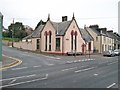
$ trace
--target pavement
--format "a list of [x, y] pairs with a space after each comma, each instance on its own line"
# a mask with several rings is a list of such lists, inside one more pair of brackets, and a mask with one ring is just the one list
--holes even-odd
[[2, 55], [2, 64], [0, 68], [0, 70], [8, 69], [9, 68], [14, 67], [22, 63], [22, 61], [15, 58], [4, 55]]

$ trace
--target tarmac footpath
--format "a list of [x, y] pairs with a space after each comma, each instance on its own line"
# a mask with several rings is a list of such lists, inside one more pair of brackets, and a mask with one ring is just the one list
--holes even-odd
[[16, 58], [7, 56], [6, 55], [2, 55], [2, 62], [0, 66], [0, 71], [6, 69], [14, 67], [22, 63], [22, 61]]

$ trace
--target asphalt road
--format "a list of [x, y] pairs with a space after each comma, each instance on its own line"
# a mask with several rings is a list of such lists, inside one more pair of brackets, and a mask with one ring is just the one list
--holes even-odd
[[0, 83], [1, 81], [3, 85], [0, 87], [5, 88], [3, 87], [8, 88], [118, 88], [118, 57], [105, 57], [98, 55], [94, 55], [89, 59], [88, 57], [80, 56], [75, 57], [69, 56], [49, 56], [31, 53], [31, 52], [20, 51], [14, 48], [15, 49], [5, 46], [3, 46], [2, 49], [3, 54], [7, 55], [8, 56], [14, 57], [19, 59], [22, 60], [22, 64], [19, 65], [15, 67], [7, 69], [2, 71], [2, 80], [0, 80]]

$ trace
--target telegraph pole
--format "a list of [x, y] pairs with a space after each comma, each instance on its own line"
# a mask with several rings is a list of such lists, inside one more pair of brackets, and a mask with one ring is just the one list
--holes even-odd
[[11, 29], [12, 35], [12, 47], [14, 47], [13, 43], [14, 45], [14, 19], [13, 17], [13, 21], [12, 25], [13, 23], [12, 27], [12, 31]]
[[2, 34], [3, 22], [3, 16], [0, 11], [0, 61], [2, 61]]

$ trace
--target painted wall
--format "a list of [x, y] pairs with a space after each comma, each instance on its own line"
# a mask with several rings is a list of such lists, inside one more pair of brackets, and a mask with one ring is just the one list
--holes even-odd
[[[82, 47], [81, 47], [84, 42], [85, 45], [85, 42], [82, 38], [78, 28], [74, 20], [73, 21], [66, 32], [64, 38], [64, 53], [71, 52], [71, 33], [72, 29], [74, 32], [77, 31], [77, 47], [76, 52], [82, 52]], [[73, 52], [75, 49], [75, 48], [73, 48]], [[74, 43], [73, 46], [74, 47]], [[74, 39], [73, 40], [74, 42]]]
[[[100, 36], [97, 35], [91, 28], [87, 28], [87, 30], [93, 38], [94, 39], [93, 44], [93, 48], [96, 48], [94, 49], [100, 53]], [[97, 39], [98, 37], [98, 41]]]
[[[48, 21], [45, 26], [42, 32], [41, 33], [41, 42], [40, 40], [41, 46], [41, 52], [55, 52], [55, 43], [56, 45], [55, 40], [56, 36], [55, 35], [55, 30], [51, 24], [50, 21]], [[47, 41], [47, 51], [45, 51], [45, 31], [49, 32], [50, 30], [52, 32], [51, 41], [51, 51], [49, 51], [49, 35], [46, 37], [48, 38]]]
[[36, 45], [37, 41], [36, 43], [37, 39], [41, 39], [39, 38], [31, 38], [33, 39], [29, 39], [28, 42], [24, 41], [16, 42], [14, 42], [14, 47], [19, 48], [21, 48], [27, 50], [31, 50], [36, 51], [36, 49], [37, 43]]

